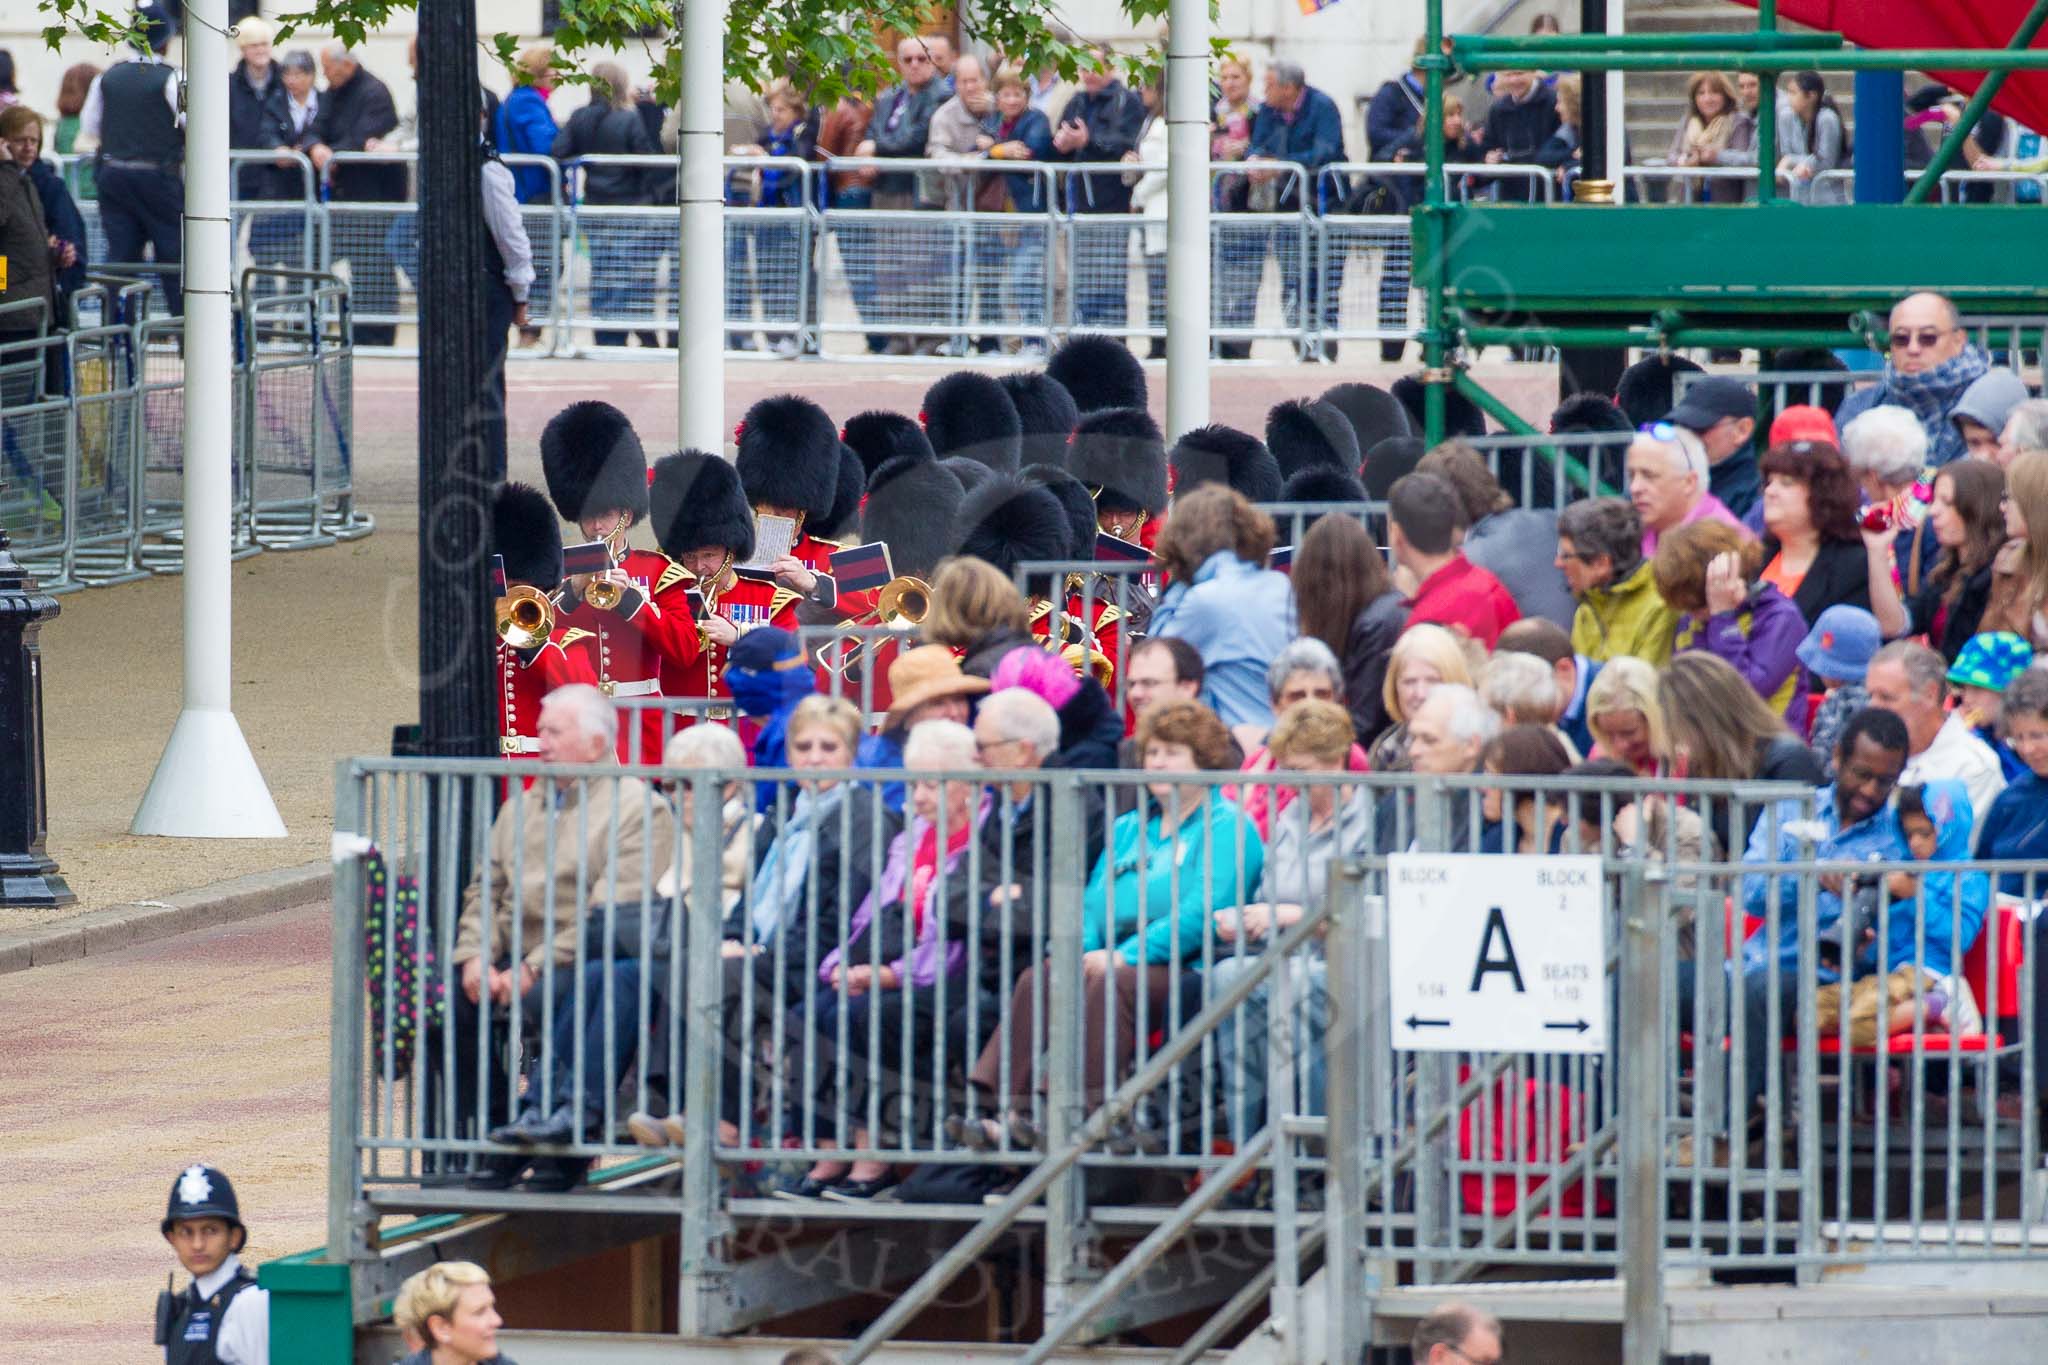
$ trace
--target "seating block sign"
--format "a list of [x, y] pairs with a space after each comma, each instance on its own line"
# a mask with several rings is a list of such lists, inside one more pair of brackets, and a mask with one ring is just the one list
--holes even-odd
[[1596, 856], [1397, 854], [1388, 857], [1388, 965], [1391, 1045], [1402, 1050], [1602, 1053], [1608, 1038], [1608, 995], [1601, 859]]

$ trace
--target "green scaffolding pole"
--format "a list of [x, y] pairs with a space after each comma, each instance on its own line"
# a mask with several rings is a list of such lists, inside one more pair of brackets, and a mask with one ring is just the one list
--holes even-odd
[[[1462, 369], [1453, 371], [1452, 383], [1456, 389], [1512, 434], [1528, 436], [1545, 434], [1526, 421]], [[1529, 448], [1536, 453], [1564, 466], [1568, 473], [1576, 478], [1577, 486], [1590, 490], [1592, 495], [1605, 495], [1608, 490], [1596, 487], [1594, 478], [1583, 462], [1570, 453], [1547, 444]]]
[[[1639, 53], [1592, 47], [1548, 52], [1545, 57], [1559, 66], [1601, 71], [1690, 72], [1703, 68], [1768, 75], [1784, 70], [1786, 53], [1769, 50], [1747, 51], [1720, 49], [1690, 53]], [[1831, 70], [1981, 70], [1985, 71], [2048, 70], [2048, 49], [1917, 49], [1877, 51], [1850, 49], [1828, 54], [1822, 65]], [[1478, 53], [1455, 48], [1457, 68], [1470, 73], [1525, 69], [1531, 64], [1527, 55], [1496, 52]], [[1759, 117], [1760, 131], [1767, 121]]]
[[[1447, 243], [1441, 211], [1422, 214], [1422, 229], [1431, 238], [1425, 255], [1424, 410], [1424, 445], [1432, 447], [1444, 438], [1446, 398], [1445, 390], [1447, 349], [1445, 331], [1447, 301], [1443, 254]], [[1424, 187], [1424, 205], [1431, 210], [1441, 210], [1445, 204], [1444, 178], [1445, 148], [1442, 123], [1445, 73], [1450, 61], [1443, 55], [1443, 0], [1426, 0], [1426, 35], [1423, 53], [1419, 60], [1425, 75], [1424, 146], [1427, 169]]]
[[[1520, 36], [1481, 35], [1459, 36], [1453, 40], [1458, 53], [1511, 52], [1544, 59], [1542, 67], [1563, 66], [1575, 55], [1591, 50], [1606, 52], [1670, 52], [1761, 51], [1784, 50], [1805, 55], [1844, 48], [1847, 42], [1839, 32], [1796, 33], [1765, 30], [1755, 34], [1727, 33], [1689, 34], [1651, 33]], [[1552, 60], [1561, 53], [1567, 61]]]

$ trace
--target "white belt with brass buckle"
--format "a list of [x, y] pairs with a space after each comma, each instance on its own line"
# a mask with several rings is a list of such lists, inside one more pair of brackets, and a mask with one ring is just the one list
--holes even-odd
[[537, 754], [541, 748], [537, 737], [519, 736], [501, 736], [500, 751], [502, 756], [508, 756], [526, 754]]
[[610, 694], [616, 697], [629, 697], [652, 696], [660, 694], [660, 683], [658, 677], [636, 681], [614, 681], [609, 688]]

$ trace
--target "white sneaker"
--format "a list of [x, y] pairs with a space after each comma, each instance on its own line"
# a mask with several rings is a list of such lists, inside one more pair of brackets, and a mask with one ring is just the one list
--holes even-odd
[[776, 341], [772, 348], [773, 354], [782, 358], [792, 358], [798, 355], [801, 349], [799, 341], [793, 336], [784, 336]]

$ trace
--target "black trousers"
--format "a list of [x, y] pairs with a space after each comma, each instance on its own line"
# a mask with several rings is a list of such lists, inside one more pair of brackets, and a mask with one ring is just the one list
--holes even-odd
[[[132, 169], [103, 164], [98, 171], [97, 182], [102, 224], [107, 242], [109, 267], [143, 261], [145, 245], [151, 249], [155, 262], [168, 268], [182, 264], [182, 218], [185, 194], [182, 178], [173, 171]], [[182, 280], [178, 269], [166, 269], [160, 276], [171, 316], [182, 313]]]
[[508, 466], [506, 411], [507, 404], [505, 370], [509, 331], [516, 307], [510, 291], [500, 280], [486, 283], [485, 387], [480, 399], [482, 405], [476, 425], [483, 444], [484, 477], [488, 482], [496, 483], [505, 480]]

